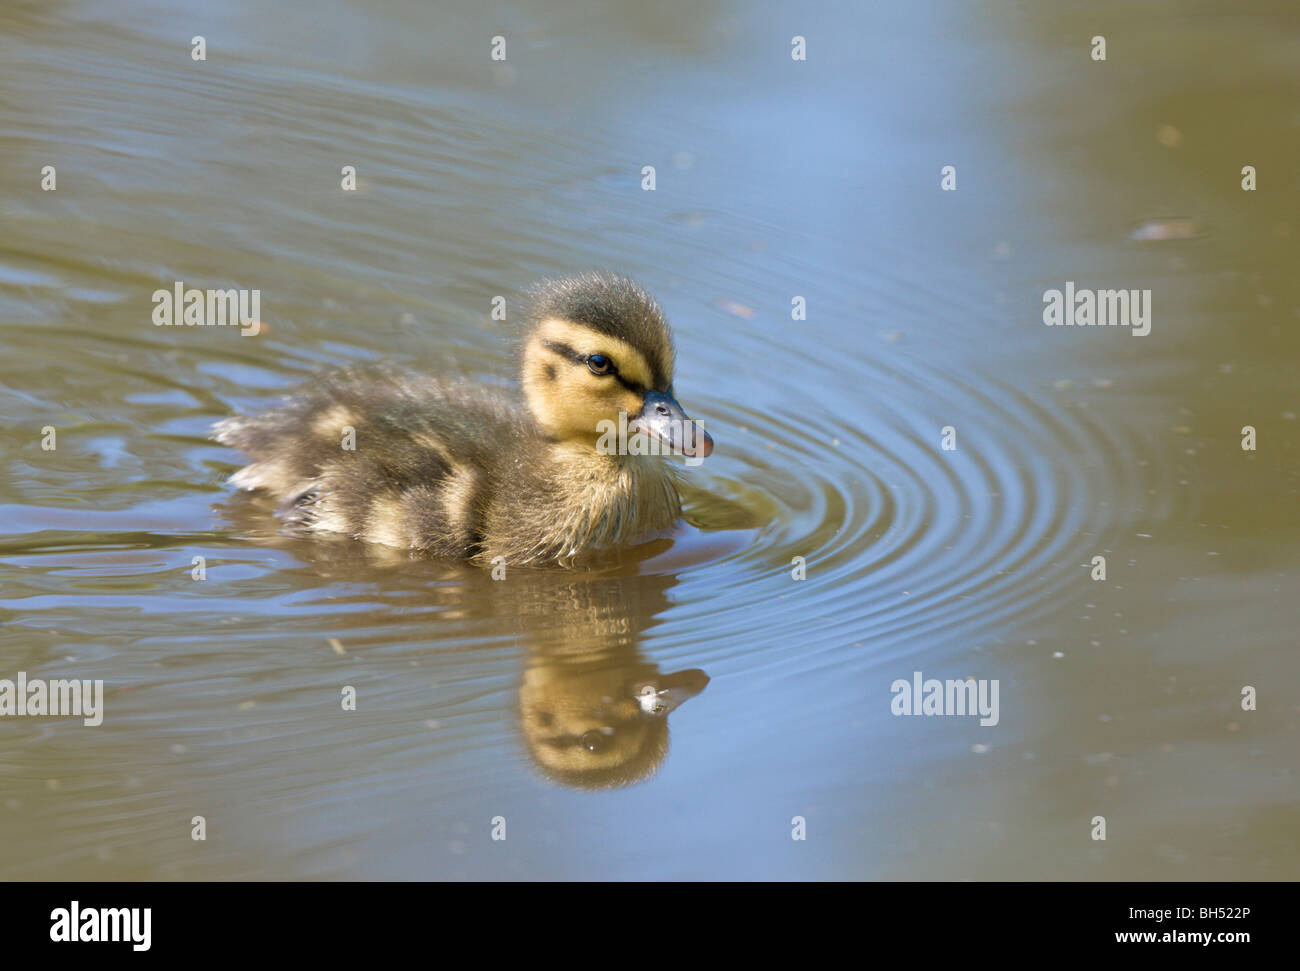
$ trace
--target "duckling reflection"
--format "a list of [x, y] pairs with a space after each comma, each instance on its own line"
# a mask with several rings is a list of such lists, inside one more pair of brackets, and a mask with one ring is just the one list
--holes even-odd
[[470, 625], [479, 636], [509, 633], [526, 648], [517, 696], [517, 727], [531, 763], [550, 782], [595, 791], [636, 784], [652, 777], [665, 760], [669, 747], [668, 716], [704, 689], [711, 679], [699, 668], [664, 671], [640, 650], [645, 630], [669, 607], [668, 592], [676, 583], [675, 576], [638, 572], [639, 564], [672, 546], [664, 539], [623, 550], [610, 561], [585, 571], [510, 570], [504, 580], [493, 580], [489, 571], [434, 560], [396, 559], [375, 548], [349, 542], [329, 543], [253, 528], [266, 511], [251, 497], [237, 496], [218, 507], [243, 537], [290, 552], [303, 561], [302, 567], [282, 569], [282, 575], [299, 574], [303, 585], [334, 581], [367, 589], [348, 598], [374, 605], [374, 617], [364, 610], [348, 614], [347, 622], [365, 626], [390, 621], [396, 611], [436, 610], [436, 619]]
[[688, 699], [702, 692], [710, 678], [698, 668], [665, 675], [650, 663], [621, 664], [591, 657], [577, 662], [567, 659], [534, 660], [526, 672], [519, 696], [523, 734], [535, 763], [550, 780], [591, 790], [632, 784], [653, 775], [668, 753], [668, 714]]
[[534, 764], [550, 781], [585, 789], [604, 789], [634, 784], [653, 775], [665, 759], [669, 745], [668, 716], [682, 704], [702, 692], [710, 680], [699, 668], [665, 673], [642, 654], [638, 643], [648, 623], [668, 605], [666, 593], [676, 581], [671, 577], [655, 575], [530, 576], [519, 584], [509, 581], [497, 584], [498, 601], [509, 600], [526, 633], [528, 652], [518, 697], [521, 733]]

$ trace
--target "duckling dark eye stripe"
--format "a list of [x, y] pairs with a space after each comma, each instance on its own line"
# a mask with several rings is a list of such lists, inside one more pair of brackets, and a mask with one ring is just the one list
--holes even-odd
[[[544, 340], [543, 345], [552, 351], [576, 364], [587, 365], [587, 355], [582, 354], [563, 342]], [[635, 393], [642, 394], [646, 391], [645, 387], [638, 383], [624, 378], [618, 371], [616, 367], [611, 360], [610, 369], [603, 376], [613, 376], [622, 386]]]
[[585, 356], [581, 354], [565, 343], [547, 340], [542, 341], [548, 349], [575, 363], [585, 365], [586, 361]]

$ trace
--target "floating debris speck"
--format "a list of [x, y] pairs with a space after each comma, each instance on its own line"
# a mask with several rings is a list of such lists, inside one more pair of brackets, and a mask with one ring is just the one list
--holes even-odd
[[752, 319], [756, 312], [751, 308], [738, 302], [729, 300], [720, 300], [715, 303], [719, 308], [740, 317], [744, 319]]
[[1203, 234], [1200, 225], [1192, 219], [1176, 218], [1151, 220], [1143, 223], [1133, 230], [1130, 235], [1130, 239], [1141, 242], [1160, 242], [1195, 238]]

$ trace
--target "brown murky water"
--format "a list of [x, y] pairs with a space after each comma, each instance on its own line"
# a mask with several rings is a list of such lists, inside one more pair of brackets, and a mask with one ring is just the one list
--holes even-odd
[[[0, 10], [0, 387], [7, 453], [0, 488], [0, 677], [103, 679], [105, 721], [0, 717], [0, 878], [1291, 878], [1298, 878], [1300, 321], [1297, 43], [1291, 3], [1091, 5], [1089, 12], [1014, 4], [827, 5], [811, 12], [769, 4], [504, 4], [387, 2], [134, 4], [13, 1]], [[322, 367], [379, 358], [506, 383], [514, 370], [504, 325], [490, 319], [490, 299], [593, 264], [627, 271], [659, 295], [678, 329], [680, 397], [718, 440], [680, 533], [588, 571], [513, 571], [504, 583], [458, 564], [381, 560], [348, 542], [313, 543], [281, 534], [266, 506], [223, 485], [240, 456], [205, 439], [214, 419], [266, 405]], [[152, 325], [151, 292], [175, 285], [261, 289], [265, 333]], [[1066, 285], [1151, 290], [1151, 331], [1043, 326], [1043, 294]], [[891, 685], [916, 673], [998, 681], [999, 718], [893, 716]], [[537, 740], [542, 716], [609, 733], [588, 766], [561, 765]], [[651, 682], [677, 696], [669, 717], [627, 716], [628, 687]], [[357, 167], [358, 192], [340, 191], [342, 166]], [[807, 37], [807, 61], [790, 59], [792, 35]], [[1107, 61], [1088, 57], [1095, 34], [1107, 36]], [[489, 59], [492, 36], [507, 37], [506, 61]], [[642, 166], [657, 167], [656, 191], [641, 190]], [[190, 58], [192, 36], [206, 37], [207, 61]], [[956, 167], [957, 191], [939, 188], [944, 165]], [[341, 711], [342, 687], [357, 689], [357, 711]]]

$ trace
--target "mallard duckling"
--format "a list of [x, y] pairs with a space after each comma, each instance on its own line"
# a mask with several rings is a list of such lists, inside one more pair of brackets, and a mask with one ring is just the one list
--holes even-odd
[[[697, 461], [712, 453], [712, 437], [688, 418], [672, 393], [674, 350], [670, 328], [658, 303], [636, 283], [623, 276], [601, 273], [542, 283], [535, 289], [521, 350], [522, 405], [483, 387], [416, 376], [384, 368], [350, 369], [327, 375], [276, 410], [257, 417], [232, 417], [214, 426], [214, 439], [251, 455], [253, 461], [233, 475], [230, 483], [246, 490], [264, 490], [279, 500], [283, 518], [311, 532], [348, 534], [359, 540], [444, 557], [523, 564], [570, 561], [584, 552], [628, 544], [669, 528], [681, 517], [675, 469], [659, 454], [622, 454], [637, 451], [671, 452]], [[628, 435], [640, 435], [639, 445], [616, 447], [620, 417]]]

